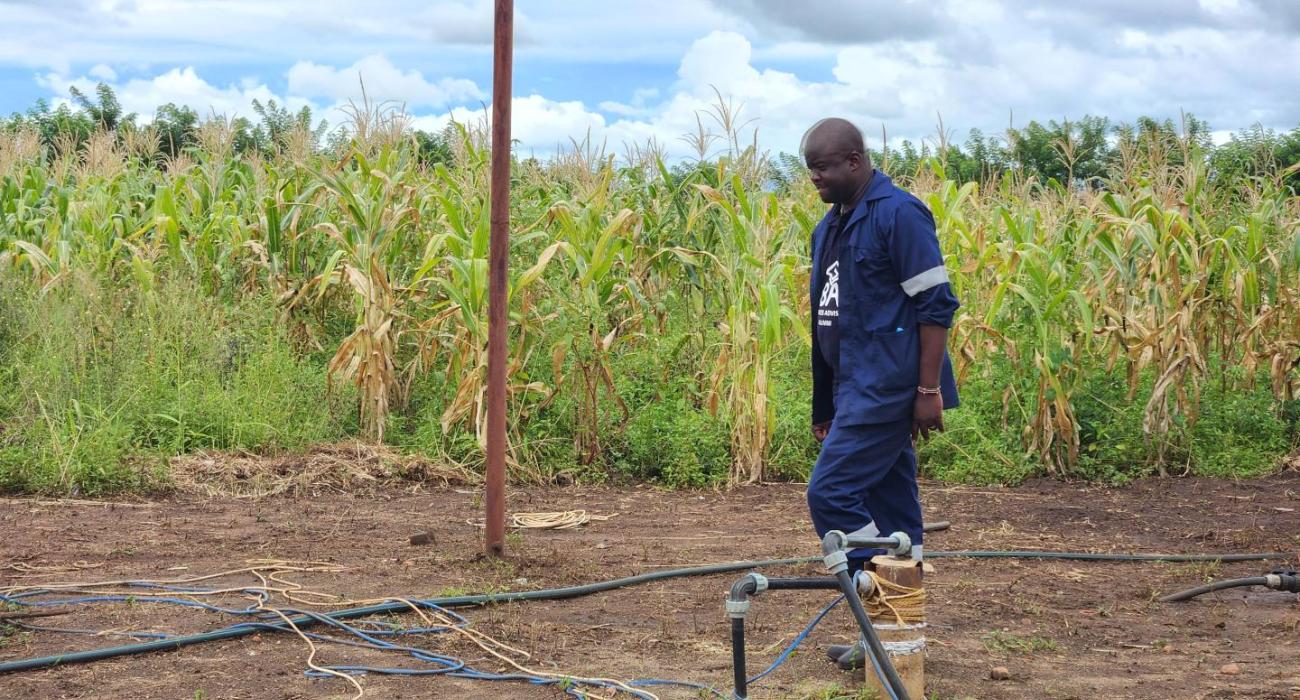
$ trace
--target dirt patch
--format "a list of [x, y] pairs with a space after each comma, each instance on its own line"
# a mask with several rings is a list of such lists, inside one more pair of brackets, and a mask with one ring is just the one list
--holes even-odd
[[378, 488], [394, 488], [406, 485], [426, 486], [476, 483], [481, 479], [466, 470], [448, 467], [417, 456], [400, 454], [383, 446], [357, 442], [317, 445], [305, 452], [292, 452], [269, 456], [249, 453], [201, 452], [174, 457], [170, 462], [169, 470], [174, 488], [182, 494], [209, 497], [254, 497], [319, 495], [324, 492], [349, 494], [366, 493]]
[[[346, 570], [301, 573], [298, 579], [314, 588], [364, 598], [556, 587], [688, 564], [816, 554], [800, 486], [758, 486], [727, 493], [662, 492], [651, 488], [525, 488], [510, 493], [511, 511], [585, 511], [619, 516], [571, 529], [521, 532], [510, 537], [507, 561], [481, 558], [480, 498], [474, 487], [447, 487], [420, 493], [379, 489], [363, 497], [330, 492], [296, 498], [194, 500], [180, 497], [148, 503], [100, 504], [11, 498], [1, 502], [0, 585], [133, 578], [157, 579], [243, 567], [252, 558], [330, 562]], [[935, 559], [936, 573], [927, 580], [931, 603], [927, 675], [932, 698], [1300, 698], [1300, 606], [1295, 595], [1238, 588], [1184, 604], [1158, 604], [1154, 597], [1214, 578], [1256, 575], [1283, 562], [1196, 565]], [[1234, 483], [1199, 479], [1149, 480], [1119, 490], [1038, 480], [1013, 490], [922, 485], [928, 520], [953, 520], [953, 530], [927, 537], [927, 549], [1058, 549], [1128, 552], [1300, 551], [1300, 473]], [[582, 675], [690, 680], [729, 690], [728, 626], [721, 605], [735, 574], [661, 582], [568, 601], [509, 604], [463, 611], [477, 629], [532, 653], [535, 668]], [[20, 698], [347, 698], [353, 693], [344, 681], [305, 678], [306, 648], [300, 639], [285, 634], [263, 634], [181, 650], [0, 677], [0, 697]], [[788, 663], [752, 690], [755, 698], [802, 697], [853, 680], [822, 659], [821, 646], [853, 638], [848, 611], [836, 610]], [[764, 668], [831, 597], [824, 592], [768, 593], [756, 600], [749, 626], [750, 668]], [[167, 606], [86, 606], [53, 621], [66, 628], [192, 632], [230, 624], [224, 615]], [[450, 678], [368, 676], [360, 680], [371, 698], [562, 698], [558, 689]], [[0, 661], [121, 643], [124, 639], [32, 631], [0, 639]], [[492, 672], [505, 669], [471, 644], [443, 636], [420, 641]], [[317, 663], [400, 663], [373, 652], [327, 645]], [[816, 565], [766, 571], [773, 575], [817, 575]], [[654, 688], [662, 698], [694, 698], [695, 692]], [[990, 680], [990, 669], [1005, 666], [1009, 680]], [[428, 532], [432, 544], [411, 546], [415, 533]], [[1232, 662], [1240, 673], [1221, 673]]]

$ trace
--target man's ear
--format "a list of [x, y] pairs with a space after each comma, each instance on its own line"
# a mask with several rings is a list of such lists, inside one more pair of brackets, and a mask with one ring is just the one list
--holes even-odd
[[856, 171], [862, 168], [863, 162], [863, 158], [861, 153], [857, 151], [852, 151], [848, 154], [847, 158], [851, 171]]

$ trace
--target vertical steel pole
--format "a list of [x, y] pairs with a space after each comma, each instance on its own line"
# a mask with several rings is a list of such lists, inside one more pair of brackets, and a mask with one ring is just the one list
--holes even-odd
[[491, 196], [489, 274], [488, 421], [487, 426], [485, 499], [486, 551], [490, 556], [504, 555], [505, 511], [506, 387], [508, 355], [507, 311], [509, 232], [513, 23], [513, 0], [496, 0], [494, 16], [494, 56], [491, 140]]

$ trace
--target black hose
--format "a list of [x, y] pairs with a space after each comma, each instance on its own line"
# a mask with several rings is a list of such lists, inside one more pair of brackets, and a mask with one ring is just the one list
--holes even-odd
[[745, 621], [743, 617], [733, 617], [731, 621], [731, 636], [733, 655], [733, 660], [735, 695], [738, 700], [745, 700], [747, 696], [747, 678], [745, 644]]
[[1278, 559], [1285, 560], [1291, 556], [1287, 553], [1279, 552], [1248, 554], [1121, 554], [1027, 550], [1029, 551], [925, 551], [925, 558], [1013, 558], [1124, 562], [1155, 562], [1180, 563], [1217, 561], [1222, 562], [1236, 562]]
[[[795, 558], [790, 559], [749, 561], [665, 570], [585, 585], [533, 591], [447, 597], [417, 601], [426, 605], [447, 608], [473, 606], [504, 602], [567, 599], [669, 578], [707, 575], [754, 568], [803, 564], [819, 558]], [[175, 650], [188, 645], [235, 638], [264, 631], [267, 625], [238, 625], [203, 633], [139, 643], [0, 663], [0, 674], [94, 661], [115, 657], [157, 651]], [[381, 614], [409, 611], [411, 607], [403, 601], [333, 611], [329, 616], [339, 621]], [[317, 624], [319, 620], [306, 616], [296, 616], [291, 621], [300, 628]], [[276, 629], [288, 629], [286, 622], [268, 623]]]
[[747, 700], [747, 679], [745, 641], [745, 618], [748, 610], [750, 597], [758, 592], [759, 576], [751, 572], [735, 582], [731, 588], [727, 600], [728, 613], [731, 618], [731, 635], [735, 696], [736, 700]]
[[[425, 602], [442, 607], [462, 607], [504, 602], [564, 599], [589, 595], [622, 587], [677, 577], [707, 575], [755, 568], [804, 564], [823, 561], [821, 557], [802, 557], [788, 559], [741, 562], [666, 570], [590, 584], [546, 590], [437, 598]], [[0, 674], [94, 661], [120, 656], [157, 651], [173, 650], [193, 644], [236, 638], [261, 631], [263, 627], [234, 626], [204, 633], [127, 645], [0, 663]], [[1173, 562], [1218, 561], [1229, 562], [1289, 558], [1287, 553], [1186, 555], [1152, 555], [1027, 551], [928, 551], [926, 557], [1077, 559], [1096, 561], [1150, 561]], [[409, 610], [407, 604], [394, 602], [332, 612], [329, 616], [341, 620]], [[292, 620], [298, 626], [310, 626], [318, 622], [308, 617], [297, 617]], [[280, 629], [289, 629], [285, 623], [269, 623]]]
[[[1300, 577], [1285, 575], [1278, 576], [1259, 576], [1222, 580], [1158, 598], [1158, 602], [1181, 602], [1208, 593], [1237, 587], [1258, 586], [1263, 586], [1276, 590], [1291, 592], [1300, 592]], [[1269, 580], [1274, 577], [1276, 581]]]
[[875, 631], [873, 624], [863, 606], [851, 576], [847, 570], [836, 572], [836, 578], [867, 643], [866, 653], [875, 659], [877, 668], [883, 682], [896, 700], [911, 700], [906, 688], [893, 665], [887, 652], [883, 647]]
[[[728, 597], [729, 609], [731, 604], [743, 604], [742, 609], [731, 616], [731, 634], [735, 691], [734, 696], [739, 700], [747, 698], [747, 679], [745, 641], [745, 619], [749, 598], [759, 592], [759, 575], [750, 574], [734, 582]], [[838, 581], [832, 577], [790, 577], [764, 578], [765, 589], [770, 590], [831, 590], [840, 588]]]
[[821, 577], [768, 578], [768, 589], [773, 590], [838, 590], [839, 586], [838, 582], [834, 577], [825, 576]]
[[1237, 587], [1261, 585], [1267, 585], [1267, 577], [1258, 576], [1218, 581], [1177, 593], [1164, 596], [1158, 599], [1159, 602], [1174, 602], [1186, 600], [1207, 593], [1220, 590]]

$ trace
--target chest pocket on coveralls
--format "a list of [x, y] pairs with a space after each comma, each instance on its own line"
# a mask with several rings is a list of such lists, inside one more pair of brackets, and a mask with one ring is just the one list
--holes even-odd
[[888, 287], [895, 284], [893, 269], [883, 243], [878, 236], [869, 235], [863, 243], [856, 243], [851, 246], [852, 258], [855, 264], [852, 272], [859, 297], [865, 301], [874, 301], [882, 299], [887, 295]]

